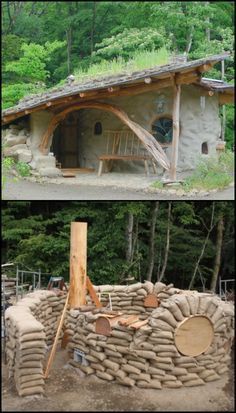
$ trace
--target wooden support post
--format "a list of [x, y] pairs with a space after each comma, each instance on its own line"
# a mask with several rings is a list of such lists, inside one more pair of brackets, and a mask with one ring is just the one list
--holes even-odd
[[75, 308], [86, 304], [86, 287], [87, 265], [87, 223], [77, 222], [71, 222], [71, 234], [70, 257], [70, 299], [69, 303], [71, 308]]
[[179, 120], [180, 104], [180, 100], [181, 86], [179, 85], [175, 85], [174, 89], [173, 106], [173, 129], [172, 150], [171, 158], [170, 173], [170, 179], [174, 181], [176, 180], [176, 170], [178, 158], [178, 154], [179, 134]]
[[102, 305], [98, 298], [95, 290], [88, 276], [87, 276], [86, 280], [86, 284], [88, 291], [90, 295], [90, 296], [95, 304], [97, 308], [101, 308], [102, 306]]
[[66, 313], [68, 302], [70, 295], [70, 290], [67, 295], [62, 314], [60, 320], [57, 330], [56, 336], [54, 340], [54, 341], [50, 354], [47, 364], [46, 369], [44, 375], [45, 380], [48, 377], [50, 368], [52, 364], [55, 354], [59, 337], [63, 324]]

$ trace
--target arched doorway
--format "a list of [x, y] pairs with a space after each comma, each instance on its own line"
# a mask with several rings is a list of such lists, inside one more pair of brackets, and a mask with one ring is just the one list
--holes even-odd
[[53, 117], [47, 129], [42, 138], [41, 143], [39, 147], [42, 153], [47, 154], [49, 150], [53, 133], [57, 126], [66, 118], [69, 113], [82, 109], [89, 108], [104, 110], [114, 114], [116, 116], [133, 131], [153, 157], [164, 169], [169, 170], [170, 168], [170, 163], [166, 155], [161, 146], [157, 141], [152, 135], [152, 134], [135, 122], [133, 122], [123, 110], [116, 106], [104, 103], [98, 102], [89, 102], [85, 103], [79, 103], [75, 105], [68, 107]]
[[50, 150], [54, 155], [58, 164], [62, 168], [79, 168], [79, 159], [78, 136], [78, 119], [75, 113], [70, 113], [58, 126], [55, 130], [53, 136], [51, 145]]

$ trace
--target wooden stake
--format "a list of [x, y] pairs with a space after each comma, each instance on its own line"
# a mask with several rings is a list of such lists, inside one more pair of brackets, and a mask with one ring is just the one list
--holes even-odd
[[181, 86], [177, 85], [174, 87], [173, 108], [173, 132], [172, 149], [171, 160], [170, 173], [170, 177], [174, 182], [176, 179], [176, 170], [178, 158], [179, 133], [179, 123], [180, 101]]
[[75, 308], [86, 304], [86, 284], [87, 262], [87, 223], [77, 222], [71, 222], [71, 232], [70, 267], [70, 307]]
[[63, 324], [66, 312], [69, 299], [70, 292], [68, 292], [65, 303], [63, 311], [61, 317], [58, 327], [56, 335], [51, 351], [47, 364], [44, 376], [45, 380], [48, 377], [49, 371], [53, 361], [55, 354], [58, 341], [59, 337]]
[[97, 308], [101, 308], [102, 306], [102, 305], [97, 296], [96, 291], [95, 291], [92, 283], [91, 282], [89, 277], [87, 275], [86, 280], [86, 285], [91, 298], [95, 304]]

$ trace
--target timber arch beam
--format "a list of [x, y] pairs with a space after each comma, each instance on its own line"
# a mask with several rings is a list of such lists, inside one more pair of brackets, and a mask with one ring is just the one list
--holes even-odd
[[49, 124], [47, 129], [42, 138], [39, 148], [42, 153], [45, 153], [48, 149], [50, 138], [58, 125], [69, 113], [77, 110], [89, 108], [94, 109], [100, 109], [112, 113], [116, 116], [125, 124], [130, 128], [141, 141], [148, 151], [153, 157], [164, 169], [169, 170], [170, 168], [170, 162], [161, 146], [151, 134], [145, 129], [141, 126], [135, 122], [133, 122], [123, 110], [116, 106], [105, 103], [99, 102], [93, 101], [95, 102], [79, 103], [71, 106], [65, 109], [54, 116]]

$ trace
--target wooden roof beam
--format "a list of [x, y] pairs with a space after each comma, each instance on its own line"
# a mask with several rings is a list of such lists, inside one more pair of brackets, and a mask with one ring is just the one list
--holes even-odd
[[[5, 115], [3, 119], [3, 123], [6, 123], [10, 121], [18, 118], [27, 114], [32, 113], [39, 110], [48, 109], [52, 110], [54, 107], [58, 108], [67, 103], [67, 102], [72, 103], [78, 102], [82, 99], [88, 101], [90, 100], [103, 98], [110, 97], [110, 92], [106, 89], [100, 91], [96, 90], [96, 91], [81, 92], [73, 96], [66, 96], [59, 98], [56, 100], [50, 100], [51, 104], [49, 107], [47, 104], [49, 102], [44, 102], [36, 107], [23, 110], [17, 113]], [[148, 84], [144, 82], [144, 84], [136, 84], [136, 85], [120, 87], [112, 86], [113, 91], [111, 96], [122, 96], [135, 95], [151, 91], [159, 90], [159, 89], [172, 86], [173, 85], [173, 81], [170, 73], [168, 78], [157, 80], [152, 79], [152, 83]], [[192, 71], [184, 74], [178, 73], [176, 75], [176, 84], [188, 84], [193, 83], [199, 80], [199, 75], [196, 71]]]
[[147, 77], [144, 79], [144, 83], [149, 84], [153, 83], [152, 82], [152, 78], [151, 77]]
[[211, 70], [215, 63], [216, 62], [211, 62], [207, 64], [204, 64], [198, 67], [197, 70], [200, 73], [206, 72], [210, 70]]
[[120, 89], [120, 87], [118, 86], [111, 86], [113, 87], [108, 87], [108, 89], [107, 89], [109, 93], [113, 93], [119, 91]]

